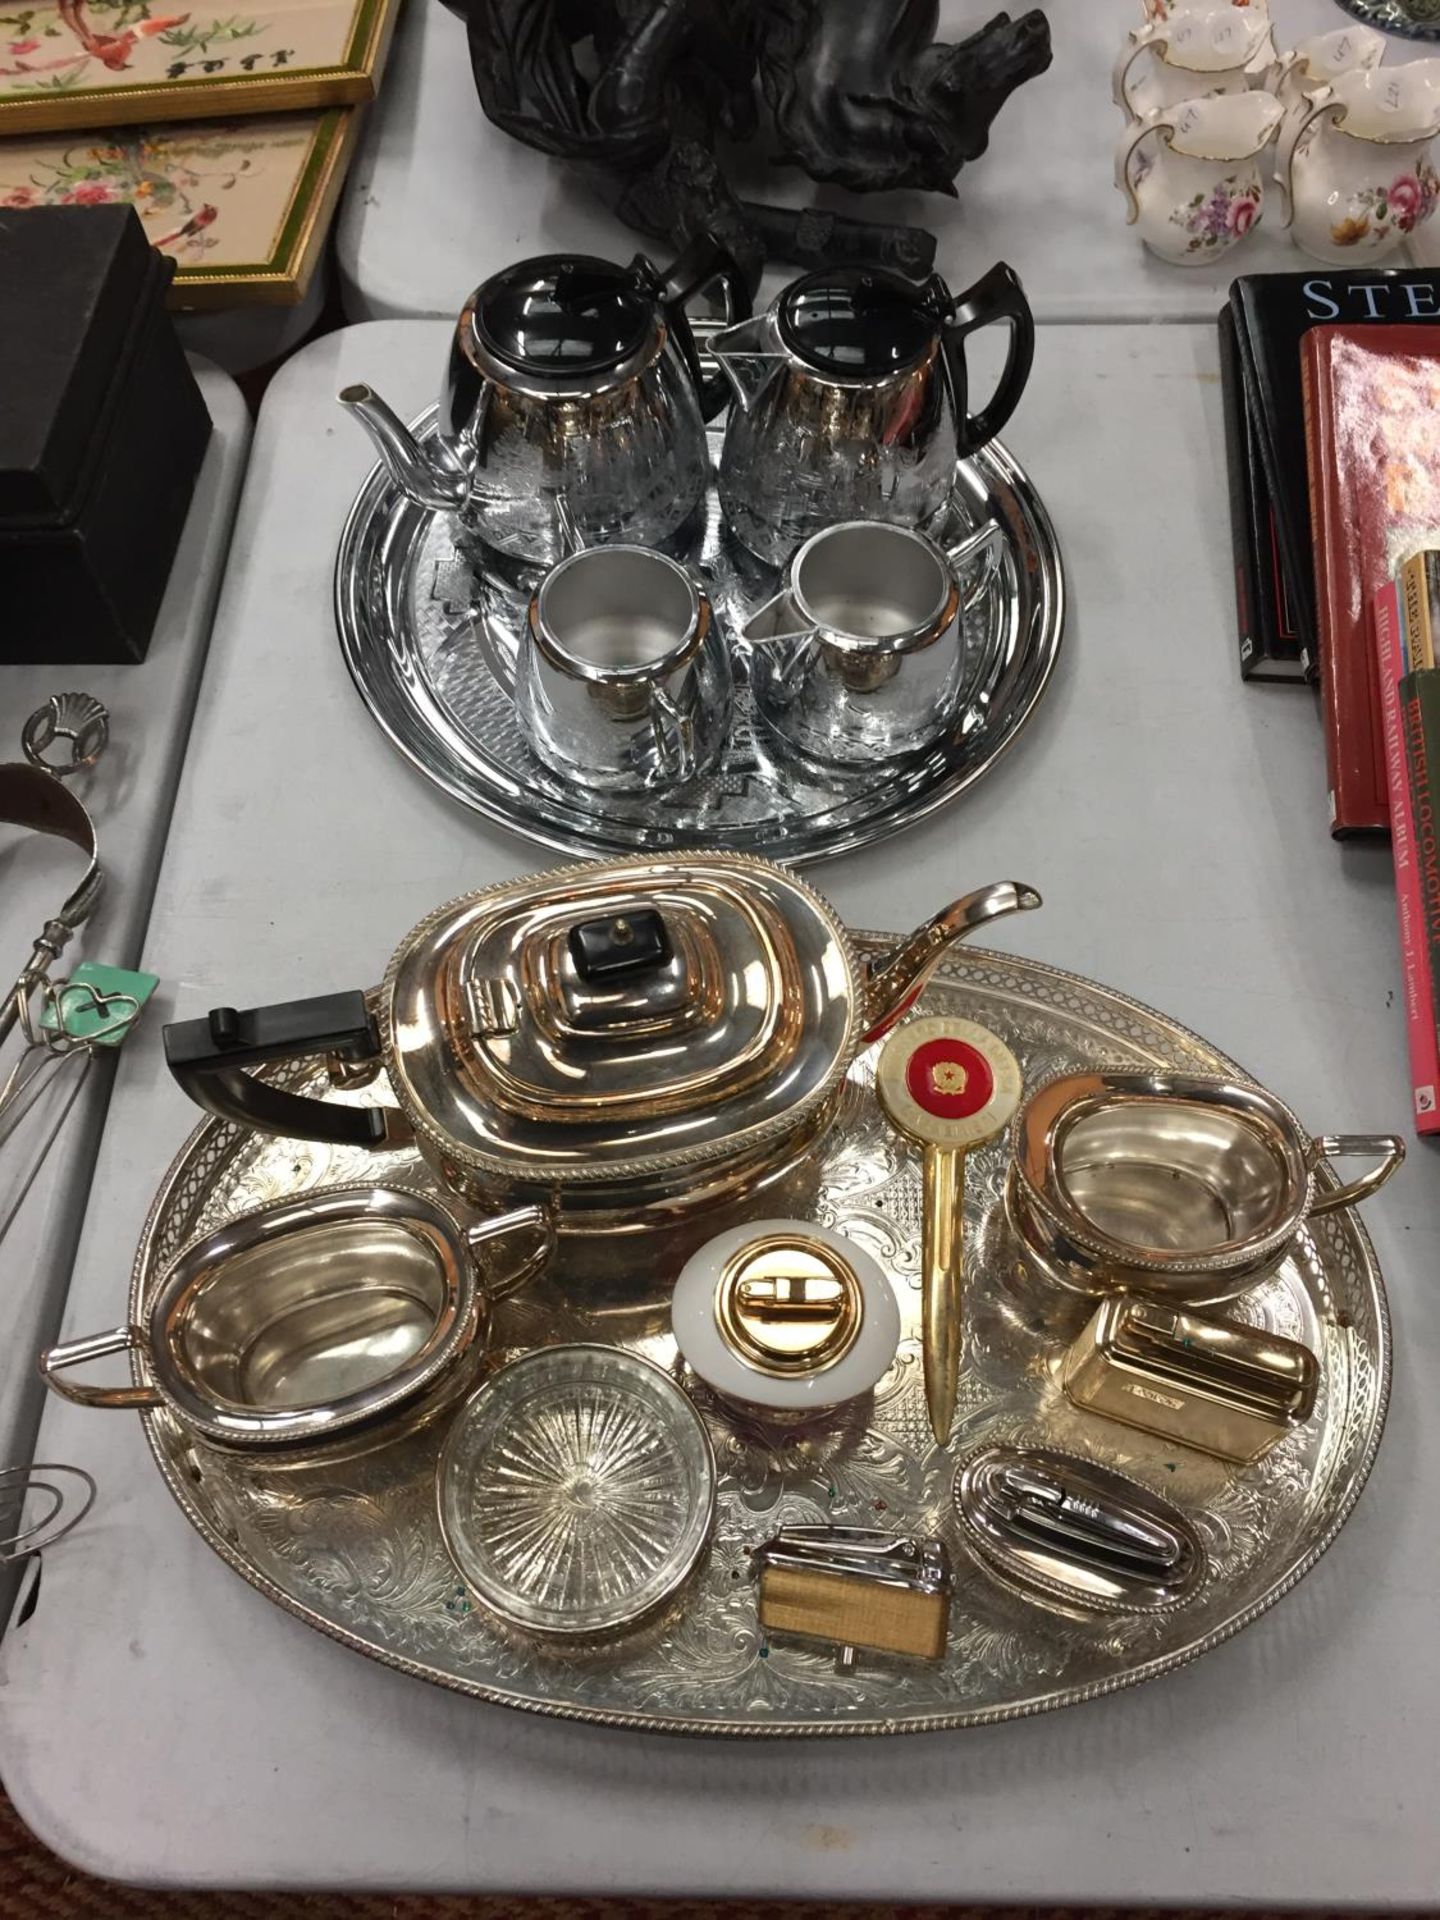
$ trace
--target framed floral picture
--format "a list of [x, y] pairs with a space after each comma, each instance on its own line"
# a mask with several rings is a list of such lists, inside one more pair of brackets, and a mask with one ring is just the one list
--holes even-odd
[[137, 211], [153, 246], [177, 262], [168, 304], [188, 310], [247, 304], [294, 304], [303, 298], [319, 256], [354, 145], [362, 108], [334, 108], [320, 114], [280, 114], [233, 122], [211, 121], [152, 128], [130, 127], [68, 136], [0, 140], [0, 211], [40, 206], [128, 203]]
[[220, 14], [212, 4], [200, 10], [190, 0], [0, 0], [0, 135], [152, 123], [174, 118], [228, 117], [362, 102], [372, 97], [392, 31], [398, 0], [238, 0], [243, 11]]

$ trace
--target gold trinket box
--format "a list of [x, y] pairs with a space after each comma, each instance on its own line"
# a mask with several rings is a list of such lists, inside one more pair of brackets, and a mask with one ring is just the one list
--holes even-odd
[[1075, 1405], [1229, 1461], [1250, 1463], [1311, 1416], [1318, 1388], [1319, 1368], [1315, 1355], [1303, 1344], [1217, 1317], [1177, 1309], [1139, 1297], [1116, 1296], [1104, 1302], [1070, 1349], [1063, 1370], [1064, 1391]]
[[853, 1266], [815, 1234], [778, 1233], [749, 1241], [726, 1261], [716, 1290], [715, 1310], [721, 1336], [734, 1353], [762, 1372], [778, 1377], [799, 1374], [835, 1365], [851, 1350], [862, 1326], [863, 1294]]
[[682, 1361], [711, 1390], [752, 1417], [786, 1424], [833, 1412], [870, 1394], [894, 1362], [902, 1324], [892, 1287], [874, 1257], [835, 1230], [811, 1221], [777, 1219], [747, 1222], [713, 1237], [686, 1262], [677, 1280], [671, 1302], [672, 1329]]

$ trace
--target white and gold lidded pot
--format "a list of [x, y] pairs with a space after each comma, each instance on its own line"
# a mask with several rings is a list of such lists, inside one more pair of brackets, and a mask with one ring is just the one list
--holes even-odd
[[744, 1223], [712, 1238], [687, 1261], [678, 1278], [672, 1301], [672, 1329], [683, 1362], [720, 1397], [759, 1418], [792, 1420], [825, 1413], [870, 1393], [893, 1363], [901, 1332], [899, 1310], [889, 1281], [873, 1256], [834, 1230], [809, 1221], [774, 1219]]

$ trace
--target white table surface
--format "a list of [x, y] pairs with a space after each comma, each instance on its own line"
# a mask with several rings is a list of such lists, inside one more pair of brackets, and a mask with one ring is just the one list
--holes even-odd
[[203, 355], [236, 376], [270, 365], [291, 353], [317, 323], [328, 296], [331, 268], [328, 248], [317, 266], [303, 300], [292, 306], [241, 306], [213, 311], [177, 312], [174, 316], [178, 332], [188, 351]]
[[[233, 381], [213, 365], [193, 363], [214, 427], [147, 657], [140, 665], [72, 666], [0, 665], [0, 758], [19, 760], [21, 723], [54, 692], [79, 687], [103, 701], [111, 715], [111, 742], [97, 767], [75, 788], [94, 818], [106, 885], [98, 908], [66, 949], [63, 968], [85, 958], [133, 968], [139, 959], [224, 565], [251, 432], [250, 416]], [[34, 1355], [58, 1327], [111, 1084], [109, 1061], [98, 1059], [0, 1248], [0, 1465], [30, 1461], [42, 1396]], [[83, 857], [63, 842], [0, 826], [0, 985], [10, 983], [28, 957], [34, 937], [83, 875]], [[0, 1161], [0, 1215], [7, 1211], [15, 1190], [15, 1166], [34, 1164], [33, 1141], [17, 1136]], [[16, 1037], [3, 1053], [6, 1068], [15, 1056]]]
[[[1310, 266], [1279, 227], [1273, 204], [1252, 235], [1211, 267], [1181, 269], [1152, 259], [1124, 220], [1124, 204], [1113, 184], [1113, 154], [1124, 121], [1111, 101], [1111, 67], [1128, 30], [1142, 18], [1139, 0], [1040, 0], [1051, 24], [1054, 58], [1048, 72], [1018, 88], [993, 122], [990, 150], [958, 177], [958, 200], [933, 195], [850, 196], [779, 168], [747, 183], [751, 197], [791, 205], [820, 204], [866, 217], [923, 224], [938, 235], [937, 265], [958, 291], [1002, 257], [1020, 273], [1037, 318], [1072, 321], [1213, 319], [1235, 274]], [[337, 231], [337, 262], [345, 311], [352, 321], [425, 316], [452, 317], [475, 284], [511, 261], [542, 252], [580, 248], [624, 261], [644, 242], [597, 202], [575, 172], [501, 133], [484, 118], [475, 93], [464, 26], [436, 0], [406, 0], [382, 90], [350, 174]], [[1271, 0], [1280, 45], [1345, 24], [1335, 0]], [[950, 39], [974, 30], [995, 10], [988, 0], [942, 0], [942, 19]], [[1395, 38], [1386, 58], [1406, 60], [1424, 50]], [[767, 293], [797, 269], [768, 276]]]
[[[1190, 1670], [1083, 1709], [982, 1731], [855, 1743], [708, 1744], [552, 1723], [458, 1698], [369, 1663], [274, 1608], [214, 1558], [171, 1503], [133, 1416], [49, 1404], [43, 1451], [91, 1465], [102, 1485], [94, 1517], [46, 1560], [35, 1613], [0, 1646], [0, 1771], [24, 1819], [60, 1854], [96, 1872], [154, 1883], [756, 1895], [1084, 1904], [1239, 1902], [1433, 1906], [1440, 1887], [1440, 1636], [1436, 1636], [1440, 1201], [1432, 1154], [1421, 1148], [1365, 1214], [1389, 1278], [1398, 1347], [1391, 1429], [1371, 1486], [1336, 1546], [1293, 1597]], [[1043, 334], [1032, 388], [1009, 437], [1050, 504], [1069, 563], [1074, 617], [1052, 691], [1015, 751], [959, 805], [895, 841], [812, 872], [853, 924], [907, 927], [963, 888], [1007, 874], [1039, 885], [1046, 909], [996, 931], [1005, 944], [1129, 990], [1198, 1029], [1289, 1099], [1316, 1129], [1407, 1128], [1407, 1072], [1388, 853], [1329, 841], [1317, 712], [1304, 689], [1241, 686], [1236, 668], [1218, 395], [1211, 329], [1073, 328]], [[394, 323], [351, 328], [306, 348], [268, 390], [145, 951], [166, 982], [165, 1015], [369, 983], [405, 930], [438, 900], [553, 859], [449, 804], [391, 751], [349, 685], [330, 621], [333, 543], [370, 453], [332, 399], [341, 384], [372, 375], [413, 411], [429, 397], [445, 327]], [[163, 1069], [157, 1021], [126, 1050], [65, 1314], [68, 1335], [122, 1318], [129, 1260], [151, 1194], [195, 1117]]]

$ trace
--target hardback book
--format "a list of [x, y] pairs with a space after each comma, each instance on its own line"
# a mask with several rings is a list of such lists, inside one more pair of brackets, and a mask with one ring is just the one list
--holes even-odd
[[364, 109], [336, 108], [309, 114], [267, 114], [240, 121], [205, 121], [0, 140], [0, 211], [62, 206], [131, 205], [154, 249], [175, 264], [166, 304], [180, 310], [249, 304], [294, 304], [303, 299], [320, 257]]
[[197, 11], [160, 0], [30, 0], [7, 13], [0, 35], [0, 135], [35, 133], [353, 105], [373, 97], [392, 33], [399, 0], [255, 0], [238, 12]]
[[1440, 623], [1440, 551], [1425, 549], [1412, 554], [1402, 565], [1397, 582], [1401, 628], [1403, 673], [1436, 666], [1436, 638]]
[[1408, 778], [1416, 876], [1433, 1006], [1440, 1000], [1440, 787], [1435, 784], [1440, 778], [1440, 669], [1423, 669], [1404, 676], [1398, 685], [1402, 737]]
[[1339, 836], [1386, 829], [1389, 818], [1377, 666], [1369, 628], [1373, 598], [1414, 551], [1440, 544], [1440, 438], [1435, 431], [1440, 399], [1440, 332], [1429, 326], [1322, 326], [1311, 329], [1300, 345], [1319, 627], [1322, 700], [1332, 832]]
[[1372, 617], [1381, 704], [1397, 910], [1414, 1122], [1419, 1134], [1440, 1133], [1440, 1038], [1436, 1025], [1437, 1003], [1425, 904], [1421, 889], [1406, 746], [1407, 717], [1411, 718], [1411, 731], [1419, 731], [1418, 713], [1402, 713], [1401, 684], [1407, 673], [1401, 590], [1396, 581], [1390, 581], [1374, 597]]
[[1236, 319], [1237, 345], [1260, 456], [1274, 512], [1279, 545], [1304, 655], [1312, 671], [1318, 666], [1314, 560], [1310, 535], [1299, 358], [1299, 342], [1310, 328], [1327, 324], [1390, 325], [1440, 320], [1440, 272], [1408, 268], [1340, 270], [1318, 267], [1293, 273], [1241, 276], [1231, 284], [1230, 301]]
[[1273, 512], [1245, 393], [1236, 344], [1234, 314], [1228, 306], [1219, 314], [1220, 370], [1229, 496], [1240, 669], [1245, 680], [1303, 682], [1307, 674], [1292, 600], [1284, 575]]

